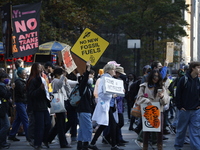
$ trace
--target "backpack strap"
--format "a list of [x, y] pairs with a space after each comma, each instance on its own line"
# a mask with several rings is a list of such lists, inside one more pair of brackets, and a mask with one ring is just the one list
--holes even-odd
[[185, 74], [184, 77], [184, 87], [187, 87], [186, 84], [188, 80], [188, 78]]

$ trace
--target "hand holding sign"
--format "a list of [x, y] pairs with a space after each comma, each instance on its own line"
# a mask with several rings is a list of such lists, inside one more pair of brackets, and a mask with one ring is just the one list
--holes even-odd
[[90, 66], [91, 62], [92, 61], [87, 61], [86, 63], [87, 69], [87, 71], [90, 71], [91, 65]]

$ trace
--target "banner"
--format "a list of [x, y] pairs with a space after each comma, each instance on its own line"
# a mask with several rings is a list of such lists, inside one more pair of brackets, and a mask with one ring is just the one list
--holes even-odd
[[61, 51], [64, 65], [67, 72], [69, 74], [74, 71], [77, 67], [76, 64], [75, 64], [73, 59], [72, 58], [70, 51], [71, 47], [68, 45]]
[[40, 17], [40, 13], [41, 3], [36, 3], [34, 4], [25, 4], [21, 5], [13, 6], [12, 14], [13, 34], [12, 38], [13, 40], [13, 57], [17, 58], [33, 54], [37, 52], [39, 47], [39, 33]]
[[122, 96], [123, 98], [124, 94], [124, 85], [123, 80], [116, 79], [107, 77], [102, 78], [104, 79], [104, 93], [108, 93], [117, 94], [118, 96]]
[[4, 55], [5, 53], [5, 58], [13, 57], [12, 56], [12, 35], [11, 20], [11, 14], [12, 8], [11, 3], [8, 3], [1, 8], [2, 20], [2, 34], [3, 50]]
[[156, 132], [160, 132], [161, 130], [161, 126], [160, 109], [160, 103], [158, 102], [152, 102], [152, 105], [142, 104], [141, 104], [142, 120], [143, 127], [143, 131]]

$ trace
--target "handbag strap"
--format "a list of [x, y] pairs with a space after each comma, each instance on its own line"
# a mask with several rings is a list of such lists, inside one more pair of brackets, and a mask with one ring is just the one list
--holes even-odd
[[51, 83], [52, 84], [53, 92], [54, 93], [63, 93], [62, 88], [57, 90], [58, 91], [54, 91], [54, 85], [55, 87], [54, 83], [54, 79]]

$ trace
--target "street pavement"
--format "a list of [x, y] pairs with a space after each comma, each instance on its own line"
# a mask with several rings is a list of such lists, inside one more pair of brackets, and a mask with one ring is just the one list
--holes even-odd
[[[125, 114], [125, 124], [123, 128], [122, 127], [122, 132], [124, 140], [129, 141], [129, 143], [125, 145], [127, 146], [119, 147], [125, 150], [141, 150], [141, 148], [140, 148], [136, 145], [134, 141], [137, 137], [137, 134], [133, 131], [129, 131], [128, 129], [129, 125], [127, 116]], [[24, 136], [18, 136], [16, 137], [20, 139], [20, 141], [15, 141], [17, 142], [11, 141], [7, 141], [12, 144], [11, 145], [9, 149], [10, 150], [33, 150], [33, 147], [30, 146], [27, 141], [26, 141]], [[174, 134], [170, 134], [165, 136], [169, 138], [169, 139], [164, 141], [163, 143], [166, 145], [163, 149], [166, 150], [174, 150], [173, 144], [174, 145], [175, 136]], [[99, 137], [99, 138], [96, 144], [98, 148], [99, 148], [102, 150], [109, 150], [111, 149], [109, 145], [108, 144], [104, 144], [100, 141], [102, 141], [102, 137]], [[52, 144], [50, 144], [50, 150], [57, 150], [61, 149], [57, 140], [55, 140], [56, 142]], [[72, 148], [62, 148], [63, 150], [65, 149], [72, 150], [76, 150], [76, 144], [72, 144]], [[184, 144], [184, 146], [183, 150], [191, 150], [189, 144]], [[66, 134], [68, 142], [70, 142], [70, 137], [68, 133]], [[153, 150], [153, 148], [149, 147], [149, 150]], [[154, 149], [156, 150], [156, 148]]]

